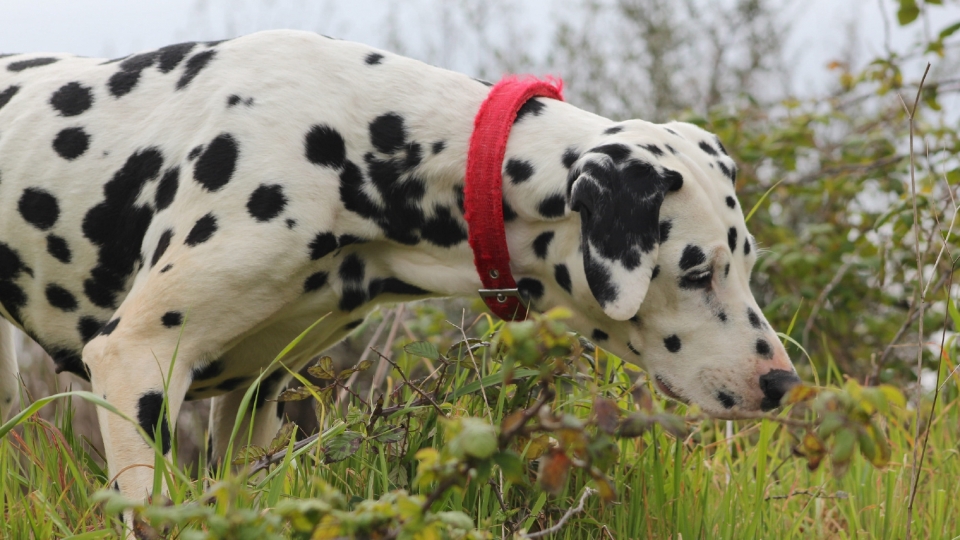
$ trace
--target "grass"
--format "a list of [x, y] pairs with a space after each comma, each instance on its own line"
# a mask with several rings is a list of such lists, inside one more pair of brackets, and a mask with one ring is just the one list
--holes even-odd
[[[902, 538], [907, 522], [906, 502], [911, 485], [912, 415], [900, 410], [884, 422], [893, 453], [889, 464], [880, 470], [855, 454], [845, 475], [835, 479], [827, 459], [816, 471], [809, 471], [806, 460], [792, 456], [797, 430], [772, 420], [732, 423], [707, 419], [689, 424], [689, 435], [679, 439], [657, 424], [637, 438], [615, 439], [617, 459], [606, 471], [618, 495], [611, 503], [594, 496], [552, 538]], [[419, 449], [449, 449], [457, 427], [449, 418], [476, 417], [498, 426], [515, 409], [529, 405], [538, 393], [536, 370], [519, 371], [512, 384], [478, 384], [502, 380], [503, 364], [491, 358], [490, 347], [480, 347], [476, 359], [477, 373], [469, 359], [453, 363], [439, 393], [439, 406], [413, 405], [377, 419], [377, 425], [403, 426], [402, 438], [376, 437], [378, 426], [368, 432], [371, 411], [355, 398], [345, 414], [330, 406], [323, 409], [326, 428], [320, 444], [308, 445], [252, 478], [222, 468], [219, 474], [206, 473], [204, 462], [190, 470], [177, 470], [169, 463], [156, 463], [167, 479], [175, 507], [154, 506], [146, 509], [151, 524], [177, 538], [284, 538], [309, 530], [322, 539], [321, 515], [333, 515], [332, 537], [365, 537], [369, 523], [425, 520], [424, 515], [402, 513], [421, 504], [423, 499], [394, 498], [377, 506], [370, 502], [398, 489], [428, 497], [438, 484], [417, 482]], [[0, 538], [119, 538], [118, 510], [126, 503], [111, 493], [102, 461], [73, 433], [68, 399], [60, 401], [54, 422], [28, 418], [0, 441]], [[492, 468], [487, 482], [482, 474], [436, 496], [431, 519], [455, 523], [463, 516], [439, 513], [456, 510], [468, 516], [472, 525], [494, 537], [509, 536], [521, 527], [533, 531], [551, 526], [578, 503], [585, 488], [598, 486], [583, 469], [574, 469], [555, 495], [549, 495], [537, 484], [536, 436], [511, 442], [510, 447], [526, 454], [517, 476]], [[915, 505], [913, 531], [922, 538], [953, 538], [960, 534], [960, 514], [951, 503], [960, 475], [960, 394], [955, 378], [945, 379], [956, 359], [946, 357], [943, 368], [946, 386], [930, 427], [928, 448]], [[631, 391], [631, 371], [613, 356], [585, 354], [588, 360], [555, 381], [558, 389], [549, 406], [584, 420], [590, 418], [596, 394], [610, 397], [625, 414], [639, 409]], [[388, 397], [382, 407], [417, 403], [416, 378], [424, 378], [427, 359], [400, 352], [396, 363], [415, 382], [404, 385], [395, 369], [393, 383], [400, 389]], [[324, 453], [341, 444], [346, 431], [363, 434], [359, 448], [340, 461], [325, 464]], [[421, 531], [419, 538], [457, 537], [457, 527], [442, 527], [436, 537]], [[826, 358], [825, 385], [837, 384], [835, 366]], [[655, 401], [653, 407], [687, 415], [685, 408]], [[517, 331], [509, 350], [523, 350], [525, 343]], [[321, 506], [319, 514], [303, 507], [307, 498]], [[542, 334], [523, 338], [542, 342]]]

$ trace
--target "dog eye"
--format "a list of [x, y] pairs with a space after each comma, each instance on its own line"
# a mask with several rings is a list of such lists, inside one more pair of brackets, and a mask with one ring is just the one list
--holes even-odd
[[681, 277], [681, 287], [690, 289], [701, 288], [705, 288], [709, 286], [712, 280], [713, 274], [712, 270], [702, 271], [692, 272]]

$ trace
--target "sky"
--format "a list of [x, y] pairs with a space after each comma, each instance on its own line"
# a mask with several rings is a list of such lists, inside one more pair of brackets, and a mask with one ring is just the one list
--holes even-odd
[[[0, 53], [19, 52], [65, 52], [94, 57], [116, 57], [181, 41], [221, 39], [268, 28], [293, 28], [311, 30], [388, 49], [390, 40], [383, 21], [388, 14], [399, 14], [402, 22], [399, 26], [400, 37], [414, 41], [423, 33], [431, 32], [435, 14], [424, 13], [425, 0], [150, 0], [0, 0]], [[788, 16], [795, 26], [786, 47], [787, 60], [795, 65], [794, 91], [802, 95], [809, 95], [824, 91], [835, 77], [825, 67], [849, 45], [851, 31], [855, 32], [858, 56], [862, 61], [883, 51], [885, 39], [883, 7], [890, 22], [890, 44], [897, 48], [916, 40], [921, 24], [903, 30], [895, 24], [895, 1], [888, 0], [784, 0]], [[515, 14], [523, 19], [534, 47], [543, 51], [549, 44], [550, 18], [570, 5], [570, 0], [526, 0], [515, 4]], [[960, 2], [947, 0], [948, 6], [937, 9], [932, 18], [935, 31], [938, 22], [960, 20]], [[452, 58], [445, 67], [467, 71], [470, 67]], [[917, 72], [924, 67], [918, 62]]]

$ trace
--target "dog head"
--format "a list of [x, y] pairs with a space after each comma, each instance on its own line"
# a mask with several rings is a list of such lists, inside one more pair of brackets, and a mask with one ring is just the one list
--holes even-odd
[[[580, 249], [570, 257], [582, 257], [582, 264], [570, 264], [574, 271], [572, 293], [578, 319], [571, 322], [604, 347], [643, 366], [665, 396], [696, 404], [712, 415], [731, 418], [777, 406], [783, 394], [799, 380], [784, 348], [757, 305], [748, 283], [758, 252], [735, 194], [736, 167], [716, 136], [690, 124], [674, 123], [659, 126], [640, 121], [629, 121], [606, 134], [601, 142], [581, 155], [569, 170], [568, 191], [570, 209], [580, 216]], [[576, 293], [576, 282], [584, 282], [589, 295]]]

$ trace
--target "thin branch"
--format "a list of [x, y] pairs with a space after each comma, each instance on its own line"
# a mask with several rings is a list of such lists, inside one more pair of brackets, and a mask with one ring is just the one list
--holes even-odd
[[[405, 309], [405, 304], [400, 304], [396, 309], [396, 314], [384, 347], [387, 356], [392, 356], [393, 343], [396, 337], [400, 322]], [[381, 386], [385, 379], [388, 371], [383, 361], [385, 356], [381, 355], [381, 360], [378, 364], [376, 369], [370, 389], [370, 398], [372, 402], [373, 392]]]
[[764, 498], [765, 501], [783, 499], [789, 499], [799, 495], [807, 496], [818, 499], [848, 499], [850, 495], [845, 492], [839, 491], [831, 495], [829, 494], [824, 494], [820, 488], [812, 490], [796, 490], [784, 495], [772, 495]]
[[[923, 318], [926, 301], [924, 294], [923, 270], [920, 249], [920, 237], [919, 214], [917, 207], [917, 193], [915, 175], [915, 152], [914, 147], [915, 117], [921, 96], [924, 82], [932, 66], [928, 63], [918, 88], [913, 109], [907, 110], [909, 123], [910, 175], [913, 212], [913, 223], [917, 269], [918, 292], [920, 296], [917, 362], [917, 389], [916, 404], [919, 409], [922, 392], [922, 387], [919, 383], [922, 370], [923, 346]], [[910, 495], [909, 500], [905, 539], [910, 540], [912, 529], [913, 508], [920, 475], [918, 449], [917, 443], [920, 436], [920, 424], [918, 415], [915, 425], [915, 433], [913, 451], [913, 470]], [[902, 97], [898, 95], [906, 110], [907, 106]]]
[[[402, 369], [390, 358], [375, 349], [372, 350], [384, 361], [385, 361], [395, 368], [402, 378], [405, 384], [410, 387], [421, 396], [423, 400], [433, 406], [437, 413], [444, 417], [448, 416], [446, 412], [442, 410], [434, 398], [420, 388], [415, 384], [408, 380]], [[380, 416], [383, 414], [383, 410], [381, 406]]]
[[[808, 342], [809, 334], [813, 327], [817, 316], [820, 310], [825, 303], [827, 298], [832, 291], [839, 283], [843, 278], [851, 265], [849, 261], [842, 264], [826, 287], [821, 292], [816, 301], [806, 322], [802, 335], [802, 342], [804, 349], [808, 349]], [[852, 259], [858, 257], [855, 253]]]
[[[251, 463], [248, 474], [251, 476], [263, 469], [267, 469], [272, 465], [279, 463], [284, 459], [288, 452], [287, 447], [277, 452], [263, 457]], [[319, 438], [322, 433], [319, 432], [293, 444], [292, 452], [296, 452], [301, 449], [311, 444]]]
[[546, 529], [533, 533], [522, 533], [521, 538], [531, 539], [541, 537], [558, 532], [572, 516], [583, 511], [585, 507], [586, 499], [597, 492], [597, 490], [587, 487], [582, 494], [578, 505], [574, 508], [569, 509], [560, 519], [556, 524]]
[[[358, 362], [358, 364], [366, 359], [371, 349], [376, 343], [385, 327], [391, 313], [396, 313], [396, 310], [386, 311], [383, 317], [383, 319], [371, 338], [367, 346], [364, 350]], [[339, 405], [347, 396], [346, 387], [352, 387], [358, 377], [360, 372], [359, 371], [352, 374], [344, 386], [338, 394], [336, 402]]]

